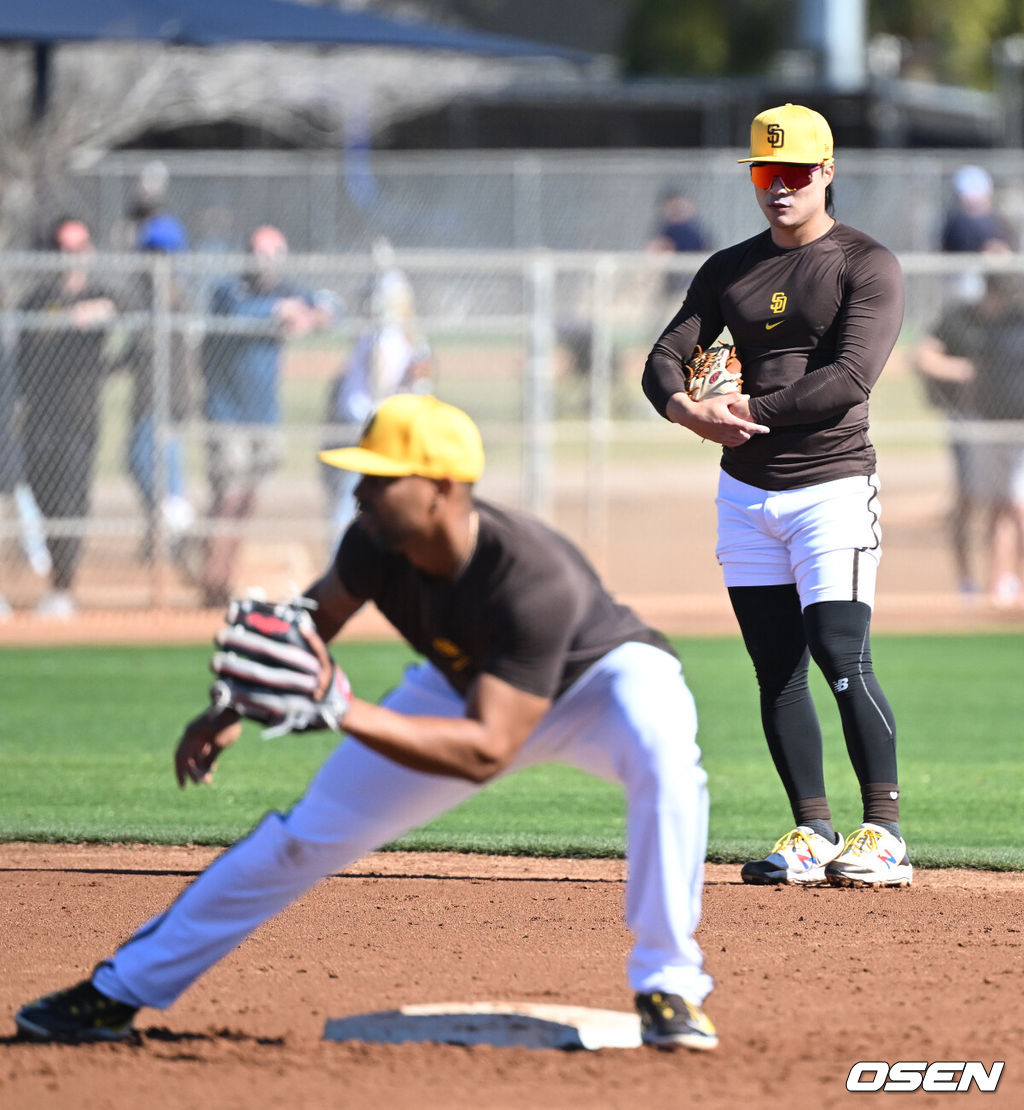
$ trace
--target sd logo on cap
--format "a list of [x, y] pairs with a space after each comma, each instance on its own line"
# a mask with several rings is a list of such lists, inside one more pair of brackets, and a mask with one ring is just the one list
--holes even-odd
[[760, 112], [751, 122], [750, 156], [737, 161], [741, 163], [749, 162], [784, 163], [814, 165], [827, 164], [833, 160], [833, 137], [827, 121], [817, 112], [804, 106], [789, 103]]

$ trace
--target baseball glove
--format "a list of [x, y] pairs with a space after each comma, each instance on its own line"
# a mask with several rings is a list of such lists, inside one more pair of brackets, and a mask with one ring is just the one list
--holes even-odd
[[241, 716], [270, 726], [263, 733], [265, 738], [324, 728], [337, 731], [352, 699], [349, 680], [332, 659], [316, 631], [305, 601], [273, 604], [253, 599], [231, 601], [226, 616], [226, 624], [216, 633], [215, 642], [220, 649], [212, 657], [211, 668], [217, 677], [209, 693], [216, 708], [230, 708]]
[[684, 365], [686, 376], [686, 391], [691, 400], [698, 401], [713, 397], [742, 391], [741, 365], [734, 346], [715, 343], [706, 352], [697, 344], [690, 358]]

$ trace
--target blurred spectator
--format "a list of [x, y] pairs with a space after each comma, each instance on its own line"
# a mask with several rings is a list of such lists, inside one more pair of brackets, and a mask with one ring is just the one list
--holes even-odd
[[169, 180], [169, 170], [165, 163], [158, 159], [154, 159], [143, 166], [136, 181], [128, 214], [141, 224], [162, 211], [166, 205]]
[[914, 349], [914, 367], [921, 377], [926, 399], [949, 420], [949, 445], [953, 467], [954, 490], [948, 521], [954, 565], [959, 591], [966, 596], [976, 594], [979, 589], [971, 538], [977, 495], [971, 475], [977, 469], [972, 456], [977, 445], [968, 441], [955, 425], [971, 420], [970, 387], [975, 375], [973, 360], [982, 347], [984, 323], [979, 319], [979, 305], [972, 299], [953, 302], [942, 311], [929, 334], [923, 337]]
[[[594, 369], [595, 351], [595, 321], [591, 315], [579, 314], [559, 320], [556, 327], [556, 336], [559, 348], [564, 357], [564, 370], [582, 383], [589, 383]], [[622, 367], [622, 355], [618, 349], [613, 348], [610, 353], [610, 376], [613, 383], [619, 378]]]
[[[359, 335], [349, 356], [330, 386], [326, 418], [328, 423], [349, 425], [347, 436], [323, 444], [325, 449], [352, 445], [358, 442], [364, 424], [381, 401], [393, 394], [411, 392], [432, 393], [433, 360], [429, 346], [419, 329], [412, 287], [405, 273], [395, 265], [390, 245], [380, 240], [373, 249], [378, 270], [366, 294], [363, 309], [368, 324]], [[354, 490], [361, 475], [324, 465], [321, 471], [327, 491], [330, 519], [339, 540], [356, 513]]]
[[[46, 520], [69, 520], [73, 525], [89, 513], [92, 477], [99, 432], [99, 398], [110, 365], [106, 350], [109, 332], [117, 312], [114, 294], [91, 275], [89, 261], [93, 248], [90, 230], [82, 220], [62, 217], [55, 226], [48, 246], [74, 258], [76, 263], [39, 282], [20, 307], [35, 317], [22, 323], [17, 350], [18, 383], [22, 401], [26, 477]], [[43, 616], [68, 617], [75, 611], [72, 589], [81, 553], [80, 535], [50, 535], [48, 545], [52, 562], [52, 592], [41, 601], [36, 611]]]
[[915, 347], [914, 365], [923, 378], [928, 399], [945, 413], [951, 422], [950, 442], [956, 482], [950, 525], [954, 560], [961, 591], [974, 594], [979, 588], [971, 547], [972, 517], [982, 515], [983, 547], [989, 553], [988, 592], [991, 602], [1000, 606], [1015, 603], [1020, 595], [1024, 537], [1024, 441], [1010, 433], [1004, 438], [982, 422], [1024, 421], [1024, 310], [1019, 279], [1013, 275], [987, 275], [983, 300], [956, 303], [944, 309], [929, 335]]
[[996, 211], [994, 183], [989, 173], [977, 165], [966, 165], [959, 168], [953, 177], [954, 204], [947, 214], [942, 230], [941, 245], [943, 252], [1011, 252], [1014, 248], [1014, 236], [1009, 226]]
[[166, 211], [167, 198], [170, 176], [167, 165], [158, 158], [146, 163], [139, 172], [126, 203], [123, 216], [111, 229], [109, 241], [111, 249], [127, 251], [136, 248], [143, 225], [155, 216]]
[[221, 328], [212, 325], [204, 339], [201, 370], [205, 390], [204, 417], [214, 427], [208, 428], [207, 455], [212, 501], [209, 514], [215, 529], [208, 541], [202, 575], [203, 604], [222, 607], [234, 591], [233, 573], [242, 537], [217, 530], [217, 525], [234, 524], [251, 516], [259, 486], [280, 464], [282, 452], [280, 433], [280, 379], [285, 342], [329, 325], [337, 316], [337, 300], [328, 294], [309, 291], [292, 284], [280, 273], [289, 249], [284, 234], [275, 227], [261, 226], [250, 234], [248, 248], [252, 261], [247, 273], [221, 283], [214, 291], [209, 309], [213, 317], [230, 317], [233, 325]]
[[[24, 470], [19, 430], [17, 422], [17, 388], [16, 371], [8, 344], [0, 340], [0, 495], [13, 495], [17, 485], [22, 482]], [[11, 614], [11, 607], [4, 594], [0, 589], [0, 620], [7, 620]]]
[[[981, 253], [1009, 253], [1015, 249], [1016, 237], [1008, 222], [996, 212], [994, 183], [989, 172], [977, 165], [964, 165], [957, 170], [952, 179], [953, 203], [945, 217], [940, 239], [941, 249], [946, 252]], [[978, 300], [984, 295], [984, 278], [976, 272], [967, 272], [958, 276], [954, 284], [954, 294], [965, 300]]]
[[[48, 577], [53, 566], [46, 544], [42, 518], [36, 500], [26, 480], [21, 424], [18, 379], [14, 345], [6, 328], [0, 340], [0, 496], [10, 498], [12, 510], [18, 521], [20, 542], [27, 561], [35, 573], [43, 577]], [[0, 591], [0, 621], [11, 617], [11, 607], [4, 594]]]
[[[647, 250], [654, 253], [682, 253], [707, 251], [710, 246], [709, 238], [697, 216], [695, 205], [689, 196], [679, 188], [669, 188], [661, 194], [657, 231], [647, 245]], [[665, 274], [662, 286], [662, 295], [671, 305], [673, 312], [680, 304], [685, 294], [689, 279], [687, 275], [669, 271]]]
[[[129, 364], [133, 379], [130, 428], [127, 456], [128, 468], [146, 508], [148, 521], [146, 557], [152, 557], [152, 542], [159, 512], [173, 547], [195, 520], [195, 512], [186, 495], [183, 451], [180, 434], [176, 428], [169, 430], [165, 439], [159, 490], [157, 470], [157, 414], [155, 406], [156, 358], [154, 331], [151, 327], [140, 332], [129, 353]], [[179, 322], [170, 335], [170, 378], [167, 384], [167, 409], [164, 416], [177, 424], [187, 416], [191, 401], [193, 377], [190, 348]], [[142, 251], [168, 254], [188, 250], [188, 236], [182, 224], [170, 214], [160, 213], [145, 220], [140, 228], [136, 247]], [[179, 279], [172, 278], [167, 309], [177, 315], [189, 308], [187, 291]], [[150, 276], [147, 272], [140, 283], [141, 302], [144, 312], [155, 312], [154, 291]]]

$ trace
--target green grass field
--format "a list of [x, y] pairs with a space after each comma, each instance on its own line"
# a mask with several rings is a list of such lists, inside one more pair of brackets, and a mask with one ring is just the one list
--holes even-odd
[[[184, 721], [206, 702], [208, 647], [199, 645], [162, 647], [14, 648], [0, 650], [0, 840], [99, 841], [224, 844], [244, 833], [268, 810], [288, 808], [336, 741], [327, 733], [264, 742], [251, 724], [241, 743], [222, 757], [213, 787], [178, 791], [171, 756]], [[1024, 716], [1024, 637], [1011, 635], [876, 636], [875, 663], [897, 715], [903, 799], [903, 828], [917, 865], [1024, 869], [1024, 847], [1017, 832], [1024, 805], [1024, 764], [1020, 749]], [[760, 731], [752, 669], [737, 638], [677, 641], [701, 717], [700, 739], [711, 791], [710, 860], [728, 861], [759, 855], [792, 821]], [[488, 787], [462, 807], [400, 841], [399, 847], [546, 855], [621, 855], [625, 818], [620, 790], [569, 767], [537, 768]], [[813, 693], [823, 718], [829, 791], [837, 828], [847, 833], [860, 819], [859, 796], [828, 690], [817, 675]], [[411, 654], [403, 645], [342, 643], [335, 650], [361, 695], [375, 699], [394, 683]]]

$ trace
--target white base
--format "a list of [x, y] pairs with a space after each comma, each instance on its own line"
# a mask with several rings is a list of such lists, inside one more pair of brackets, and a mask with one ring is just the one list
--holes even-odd
[[324, 1032], [324, 1040], [398, 1044], [409, 1042], [570, 1049], [635, 1048], [641, 1045], [640, 1023], [637, 1014], [572, 1006], [525, 1003], [485, 1003], [411, 1005], [394, 1010], [327, 1019]]

